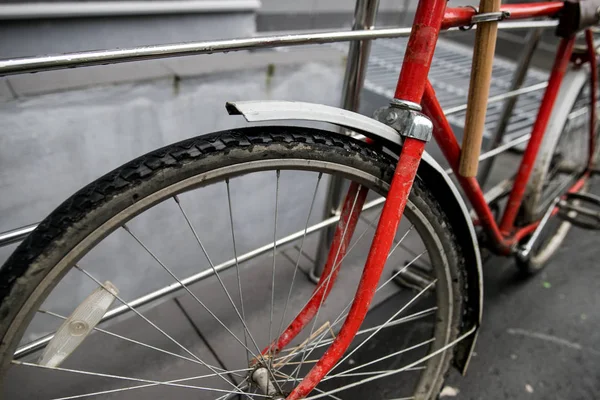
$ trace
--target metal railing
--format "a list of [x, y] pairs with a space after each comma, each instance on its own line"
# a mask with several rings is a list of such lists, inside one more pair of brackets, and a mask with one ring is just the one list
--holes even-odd
[[[357, 0], [355, 15], [354, 31], [311, 31], [306, 33], [211, 41], [149, 46], [124, 49], [104, 50], [0, 60], [0, 76], [4, 76], [71, 68], [131, 62], [146, 60], [257, 49], [343, 42], [358, 43], [351, 47], [344, 84], [344, 107], [355, 111], [358, 105], [359, 85], [361, 86], [364, 78], [369, 47], [366, 41], [377, 39], [405, 37], [410, 35], [411, 27], [371, 29], [373, 25], [370, 21], [375, 18], [378, 0]], [[36, 228], [37, 224], [33, 224], [0, 233], [0, 247], [21, 241]], [[499, 29], [504, 30], [556, 27], [557, 21], [535, 21], [499, 22]], [[546, 85], [540, 84], [510, 91], [490, 99], [490, 103], [516, 97], [521, 94], [543, 89]], [[501, 147], [505, 151], [524, 142], [520, 137]], [[467, 105], [462, 105], [444, 111], [449, 114], [464, 110]], [[496, 151], [483, 153], [482, 157], [488, 158], [501, 154]], [[457, 27], [443, 32], [457, 32]]]

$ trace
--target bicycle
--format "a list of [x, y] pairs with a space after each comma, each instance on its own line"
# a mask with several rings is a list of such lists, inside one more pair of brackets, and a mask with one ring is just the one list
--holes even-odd
[[[537, 273], [563, 241], [571, 224], [596, 229], [598, 215], [581, 204], [599, 205], [596, 197], [582, 193], [595, 166], [597, 69], [595, 44], [590, 28], [599, 17], [587, 4], [554, 2], [500, 6], [499, 2], [484, 0], [479, 8], [447, 8], [444, 0], [420, 0], [394, 99], [371, 119], [351, 112], [314, 104], [271, 101], [227, 103], [228, 113], [242, 115], [250, 122], [296, 119], [324, 122], [345, 127], [367, 138], [363, 141], [326, 130], [296, 126], [260, 126], [224, 131], [189, 139], [147, 154], [113, 171], [73, 195], [38, 226], [0, 269], [0, 349], [3, 378], [34, 371], [101, 378], [135, 385], [99, 390], [87, 380], [71, 386], [67, 395], [56, 394], [57, 382], [42, 387], [46, 395], [68, 399], [151, 389], [185, 389], [205, 398], [336, 399], [349, 393], [369, 399], [381, 379], [388, 377], [386, 389], [393, 398], [436, 398], [451, 364], [465, 372], [474, 346], [482, 310], [480, 242], [497, 255], [514, 256], [525, 273]], [[508, 196], [506, 209], [498, 224], [475, 178], [480, 149], [497, 21], [501, 20], [559, 16], [562, 37], [539, 113], [511, 189], [496, 195], [494, 201]], [[174, 283], [158, 292], [162, 296], [181, 290], [203, 311], [198, 320], [216, 330], [220, 349], [235, 348], [233, 369], [217, 358], [210, 361], [187, 347], [139, 310], [159, 297], [154, 293], [131, 300], [120, 292], [119, 275], [105, 281], [90, 267], [114, 262], [98, 251], [122, 244], [126, 237], [151, 262], [161, 267]], [[478, 25], [464, 143], [460, 147], [426, 78], [440, 29]], [[76, 369], [71, 364], [84, 362], [75, 350], [84, 342], [98, 346], [99, 337], [111, 337], [187, 363], [196, 375], [163, 381]], [[351, 182], [340, 214], [323, 223], [337, 226], [325, 267], [315, 289], [297, 281], [314, 207], [326, 176], [342, 176]], [[260, 265], [251, 268], [241, 265], [254, 251], [240, 252], [258, 231], [241, 233], [236, 192], [247, 180], [269, 192], [273, 203], [272, 241], [256, 251], [269, 255], [266, 280], [260, 277]], [[162, 258], [173, 255], [163, 243], [169, 238], [149, 239], [142, 216], [157, 220], [161, 231], [171, 227], [171, 215], [164, 217], [172, 206], [207, 269], [183, 279]], [[140, 319], [176, 350], [169, 350], [102, 327], [98, 324], [129, 313]], [[432, 136], [437, 141], [478, 217], [473, 221], [461, 196], [443, 169], [423, 149]], [[364, 266], [340, 268], [344, 259], [377, 224]], [[307, 200], [300, 231], [280, 239], [281, 220], [296, 214], [298, 199]], [[197, 204], [207, 199], [201, 193], [218, 194], [221, 204], [202, 220], [214, 235], [198, 229]], [[78, 305], [66, 315], [47, 309], [53, 293], [71, 294]], [[263, 288], [270, 294], [262, 299], [269, 311], [251, 320], [245, 317], [257, 314], [257, 307], [244, 302], [244, 292], [259, 296]], [[296, 240], [301, 242], [286, 271], [277, 268], [280, 249]], [[390, 346], [386, 355], [370, 360], [370, 339], [386, 335]], [[234, 258], [217, 264], [211, 250], [227, 240]], [[313, 188], [306, 192], [280, 182], [284, 175], [299, 181], [312, 181]], [[49, 318], [55, 320], [50, 333], [30, 341], [27, 337]], [[585, 29], [587, 49], [574, 52], [575, 33]], [[398, 339], [396, 326], [411, 324], [406, 347]], [[390, 292], [389, 283], [400, 277], [413, 289]], [[376, 305], [391, 298], [400, 299], [398, 309], [381, 311]], [[396, 271], [399, 250], [412, 258]], [[276, 282], [290, 280], [289, 290], [276, 292]], [[191, 286], [210, 274], [213, 279], [207, 286]], [[409, 345], [412, 333], [430, 338]], [[134, 263], [142, 255], [132, 254], [121, 265]], [[233, 314], [227, 320], [220, 314], [224, 306]], [[86, 290], [66, 290], [70, 283]], [[214, 225], [221, 216], [225, 230]], [[372, 211], [384, 204], [379, 218]], [[288, 213], [283, 212], [285, 203], [293, 205]], [[404, 316], [408, 307], [420, 310]], [[213, 285], [221, 294], [209, 293]], [[85, 285], [95, 286], [91, 295]]]

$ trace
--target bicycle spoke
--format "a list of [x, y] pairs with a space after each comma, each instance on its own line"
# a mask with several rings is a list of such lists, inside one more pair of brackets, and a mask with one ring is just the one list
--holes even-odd
[[323, 282], [320, 282], [310, 295], [308, 299], [301, 308], [305, 308], [319, 290], [328, 282], [335, 271], [343, 262], [345, 259], [359, 243], [366, 234], [370, 229], [375, 227], [375, 218], [373, 218], [365, 229], [361, 233], [358, 237], [356, 241], [349, 246], [347, 251], [338, 264], [332, 269], [331, 273], [327, 276]]
[[133, 233], [127, 225], [122, 225], [123, 229], [130, 234], [147, 253], [170, 275], [176, 282], [180, 284], [185, 291], [201, 306], [231, 335], [234, 339], [248, 351], [252, 353], [252, 352], [241, 340], [197, 297], [189, 288], [189, 287], [182, 282], [156, 255]]
[[[437, 309], [437, 307], [432, 307], [425, 310], [420, 311], [399, 319], [391, 322], [384, 328], [389, 328], [395, 326], [405, 323], [414, 321], [419, 319], [433, 314]], [[285, 359], [290, 358], [290, 361], [294, 357], [302, 352], [308, 351], [306, 346], [302, 348], [284, 356], [279, 359], [276, 359], [276, 361]], [[371, 332], [379, 328], [379, 325], [374, 327], [368, 328], [358, 331], [356, 336]], [[320, 342], [315, 348], [319, 348], [331, 344], [333, 341], [333, 339], [328, 339]], [[316, 337], [315, 340], [319, 340]], [[287, 363], [283, 364], [287, 366]]]
[[367, 342], [372, 338], [382, 329], [401, 313], [405, 310], [432, 287], [434, 286], [438, 279], [431, 281], [431, 283], [425, 287], [416, 295], [401, 308], [391, 317], [388, 320], [372, 333], [361, 343], [351, 351], [334, 366], [330, 371], [331, 372], [334, 370], [346, 360], [353, 354], [357, 351]]
[[[422, 256], [428, 252], [425, 250], [410, 261], [402, 268], [396, 272], [387, 280], [376, 289], [375, 294], [396, 278], [396, 277], [407, 269]], [[352, 304], [352, 299], [336, 318], [333, 323], [331, 327], [335, 326], [343, 320], [347, 315], [346, 311], [350, 308]], [[409, 229], [403, 236], [396, 246], [392, 249], [388, 255], [387, 260], [391, 256], [394, 251], [401, 245], [402, 241], [408, 234], [414, 226], [413, 224]]]
[[[94, 330], [107, 335], [138, 345], [169, 355], [188, 361], [196, 363], [202, 365], [199, 361], [159, 348], [115, 333], [105, 330], [96, 326], [92, 329]], [[61, 315], [48, 310], [39, 309], [38, 312], [44, 314], [50, 315], [63, 320], [67, 320], [67, 317]], [[217, 370], [225, 371], [223, 373], [231, 373], [231, 371], [227, 371], [217, 367], [213, 367]], [[249, 371], [251, 368], [247, 368], [240, 371]], [[238, 374], [233, 374], [242, 377], [244, 376]]]
[[370, 361], [369, 362], [352, 368], [344, 371], [338, 374], [325, 377], [323, 380], [324, 381], [342, 376], [346, 376], [348, 374], [383, 360], [394, 357], [407, 352], [421, 347], [433, 342], [436, 338], [432, 338], [407, 348], [391, 353], [374, 360]]
[[[257, 343], [249, 329], [244, 318], [242, 317], [231, 296], [214, 265], [199, 237], [193, 225], [187, 215], [177, 195], [173, 197], [186, 221], [195, 238], [203, 253], [207, 259], [220, 285], [224, 291], [237, 316], [239, 319], [253, 344], [256, 349], [256, 354], [242, 343], [224, 324], [222, 324], [228, 332], [230, 332], [239, 343], [243, 345], [246, 349], [253, 357], [261, 360], [263, 364], [267, 364]], [[270, 372], [270, 367], [267, 365], [267, 368]], [[213, 315], [213, 312], [208, 311]]]
[[[280, 371], [277, 373], [285, 379], [285, 381], [284, 383], [291, 379], [292, 380], [296, 382], [300, 382], [300, 380], [295, 378]], [[342, 399], [336, 396], [332, 395], [326, 395], [329, 397], [335, 400], [342, 400]], [[320, 389], [315, 387], [314, 390], [318, 392], [323, 394], [325, 393], [324, 391]]]
[[[223, 380], [235, 388], [235, 385], [222, 375], [226, 375], [224, 374], [218, 373], [214, 367], [208, 364], [202, 360], [188, 349], [173, 338], [151, 321], [144, 316], [127, 302], [121, 298], [118, 294], [114, 294], [115, 298], [124, 305], [163, 335], [172, 342], [201, 363], [203, 365], [219, 376]], [[76, 263], [73, 267], [82, 272], [91, 279], [99, 286], [107, 290], [104, 284], [103, 284], [87, 271], [78, 265]]]
[[[395, 274], [387, 281], [376, 289], [376, 293], [378, 291], [390, 282], [396, 276], [402, 272], [412, 264], [417, 259], [424, 253], [422, 253], [410, 262], [403, 268]], [[391, 250], [388, 255], [387, 259], [388, 259], [408, 235], [412, 230], [414, 228], [414, 224], [411, 225], [404, 234], [399, 241]], [[353, 301], [350, 301], [334, 321], [331, 327], [335, 326], [345, 318], [346, 314], [344, 314], [350, 307]], [[306, 355], [307, 358], [316, 348], [322, 347], [319, 342], [325, 338], [326, 334], [324, 332], [315, 342], [314, 346]], [[362, 233], [358, 240], [353, 244], [356, 245], [364, 235], [370, 227], [372, 227], [375, 221], [375, 217], [366, 229]], [[297, 368], [292, 374], [293, 375], [294, 373], [298, 374], [301, 367], [302, 363], [300, 363]], [[351, 246], [347, 253], [342, 259], [341, 263], [345, 257], [349, 254], [353, 246]], [[315, 292], [313, 292], [313, 296], [310, 297], [309, 300], [313, 297]], [[330, 277], [329, 275], [327, 281]]]
[[[230, 183], [229, 179], [225, 179], [227, 193], [229, 214], [230, 216], [230, 224], [231, 230], [235, 264], [240, 302], [241, 315], [243, 320], [245, 321], [245, 311], [242, 291], [241, 276], [239, 263], [238, 259], [233, 217], [231, 196], [230, 189]], [[244, 341], [246, 348], [248, 345], [248, 335], [246, 329], [244, 329]], [[250, 364], [250, 353], [246, 351], [247, 360], [249, 366]]]
[[[385, 370], [383, 371], [372, 371], [368, 372], [350, 373], [343, 373], [330, 377], [331, 378], [342, 378], [360, 376], [370, 376], [377, 375], [389, 372], [391, 370]], [[424, 367], [413, 367], [405, 370], [404, 372], [417, 371], [423, 370], [427, 368]]]
[[291, 283], [285, 303], [283, 312], [278, 332], [277, 339], [283, 331], [283, 326], [289, 302], [291, 297], [292, 291], [299, 267], [300, 260], [303, 253], [303, 249], [305, 241], [307, 235], [307, 231], [310, 219], [315, 202], [320, 182], [322, 177], [322, 173], [319, 173], [309, 209], [308, 215], [306, 219], [306, 223], [298, 252], [298, 256], [295, 265]]
[[[437, 310], [437, 306], [433, 308], [421, 311], [389, 323], [384, 326], [380, 325], [362, 330], [357, 332], [355, 338], [360, 335], [378, 330], [381, 328], [387, 328], [395, 326], [421, 318], [432, 314], [432, 310]], [[297, 354], [306, 353], [306, 359], [310, 356], [314, 350], [328, 345], [333, 343], [334, 339], [323, 340], [325, 333], [318, 336], [311, 342], [316, 344], [309, 350], [308, 345], [303, 348], [292, 355], [288, 355], [284, 356], [289, 360], [282, 365], [295, 365], [302, 364], [299, 362], [290, 362]], [[319, 361], [315, 360], [313, 361], [306, 361], [303, 363], [314, 363]], [[296, 373], [296, 370], [292, 371]], [[323, 380], [327, 380], [327, 376], [326, 378]]]
[[[236, 393], [229, 390], [189, 385], [182, 385], [182, 384], [151, 380], [117, 375], [100, 373], [88, 371], [69, 369], [70, 368], [43, 366], [38, 364], [13, 360], [12, 363], [16, 365], [20, 365], [24, 366], [58, 371], [89, 376], [93, 376], [118, 380], [131, 381], [135, 382], [150, 383], [158, 385], [170, 386], [182, 388], [225, 393]], [[257, 395], [261, 397], [269, 397], [262, 395]], [[238, 389], [236, 385], [234, 388]], [[247, 394], [242, 392], [238, 393]]]
[[[341, 244], [336, 251], [336, 254], [333, 260], [333, 266], [331, 271], [326, 279], [326, 283], [323, 294], [327, 293], [330, 281], [334, 271], [339, 268], [344, 257], [342, 259], [339, 263], [339, 265], [337, 261], [342, 247]], [[326, 296], [323, 295], [319, 303], [320, 303], [315, 316], [313, 317], [313, 321], [311, 329], [309, 336], [312, 336], [317, 322], [322, 305]], [[349, 215], [353, 214], [359, 195], [361, 191], [360, 187], [356, 192], [350, 211]], [[349, 224], [346, 224], [342, 233], [342, 237], [340, 243], [344, 241], [346, 236]], [[295, 377], [297, 379], [302, 366], [302, 363], [305, 359], [304, 355], [300, 363], [297, 368], [297, 371]]]
[[268, 332], [268, 352], [269, 358], [267, 363], [262, 357], [263, 363], [267, 369], [267, 370], [278, 389], [279, 393], [283, 393], [281, 386], [275, 380], [272, 369], [272, 346], [270, 346], [272, 339], [272, 326], [274, 309], [275, 291], [276, 254], [277, 248], [277, 230], [278, 208], [279, 193], [280, 177], [281, 171], [277, 169], [276, 174], [275, 208], [273, 236], [273, 251], [272, 255], [273, 259], [272, 268], [271, 297], [270, 314]]
[[[326, 277], [325, 281], [320, 283], [313, 291], [311, 295], [308, 300], [304, 303], [303, 308], [307, 305], [320, 289], [328, 282], [335, 271], [343, 262], [346, 257], [350, 254], [353, 249], [361, 240], [369, 230], [375, 226], [375, 218], [374, 218], [359, 236], [355, 242], [349, 246], [347, 251], [338, 264], [338, 265], [333, 268], [330, 274]], [[327, 335], [326, 331], [323, 335]], [[314, 331], [312, 335], [310, 336], [314, 335]]]
[[[275, 290], [275, 278], [276, 256], [276, 251], [277, 229], [278, 207], [279, 188], [280, 178], [280, 170], [276, 170], [276, 180], [275, 203], [275, 208], [273, 236], [273, 240], [274, 244], [272, 256], [273, 257], [272, 270], [271, 294], [270, 317], [269, 321], [268, 342], [270, 346], [272, 339], [272, 325], [274, 308]], [[269, 346], [269, 356], [273, 355], [272, 354], [272, 348], [273, 347]]]
[[[422, 256], [426, 252], [417, 255], [417, 256], [396, 272], [387, 280], [376, 289], [375, 293], [376, 293], [392, 281], [396, 277], [407, 269]], [[334, 326], [341, 322], [347, 315], [346, 311], [351, 307], [353, 301], [350, 301], [342, 311], [336, 318], [331, 326]]]
[[[403, 272], [415, 262], [423, 255], [428, 251], [425, 250], [414, 258], [402, 268], [394, 274], [386, 281], [377, 288], [375, 292], [376, 293], [384, 287], [390, 282], [397, 276]], [[344, 308], [331, 325], [333, 327], [340, 323], [347, 315], [346, 311], [350, 308], [352, 304], [352, 299]], [[414, 225], [411, 225], [407, 231], [402, 237], [396, 246], [392, 249], [388, 255], [388, 259], [399, 245], [400, 245], [409, 232], [413, 229]], [[313, 348], [310, 350], [306, 356], [307, 357], [317, 348], [322, 347], [320, 341], [325, 338], [325, 334], [322, 334], [320, 338], [316, 342]], [[300, 368], [301, 364], [297, 367]], [[331, 343], [332, 341], [328, 342]]]
[[418, 365], [434, 357], [452, 347], [472, 334], [476, 331], [477, 327], [470, 328], [470, 330], [451, 342], [437, 350], [401, 368], [397, 369], [371, 377], [339, 387], [327, 392], [305, 398], [305, 400], [311, 400], [324, 397], [362, 384], [399, 373]]
[[410, 261], [403, 267], [397, 271], [381, 285], [376, 289], [376, 292], [383, 288], [385, 286], [390, 282], [392, 281], [399, 275], [407, 269], [414, 263], [418, 260], [425, 254], [427, 253], [427, 250], [426, 250], [419, 254], [418, 254]]
[[[150, 383], [146, 384], [134, 386], [115, 389], [112, 389], [94, 392], [51, 399], [54, 400], [69, 400], [73, 399], [86, 398], [108, 394], [117, 393], [151, 387], [160, 386], [160, 383]], [[205, 378], [217, 376], [214, 374], [208, 374], [206, 375], [202, 375], [179, 379], [166, 381], [163, 383], [167, 384], [178, 383], [192, 380]], [[241, 393], [235, 392], [231, 392], [225, 395], [226, 396], [234, 395], [237, 396]], [[241, 391], [245, 388], [240, 387]], [[242, 370], [234, 370], [237, 371], [244, 371]], [[246, 378], [243, 382], [244, 382], [248, 379]], [[228, 372], [234, 372], [233, 370]]]
[[[226, 394], [214, 400], [227, 400], [231, 398], [233, 397], [231, 396], [237, 396], [240, 394], [233, 392], [235, 393], [232, 393]], [[243, 380], [242, 380], [238, 386], [241, 390], [245, 390], [248, 389], [248, 385], [245, 383], [248, 381], [249, 377], [247, 377]], [[244, 385], [246, 386], [241, 386]]]

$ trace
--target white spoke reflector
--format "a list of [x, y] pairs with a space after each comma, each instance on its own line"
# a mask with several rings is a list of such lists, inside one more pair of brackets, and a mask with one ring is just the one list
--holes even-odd
[[118, 294], [117, 288], [110, 282], [106, 281], [103, 286], [98, 288], [87, 297], [64, 322], [56, 332], [53, 338], [47, 346], [39, 361], [40, 365], [48, 367], [57, 367], [79, 346], [100, 321], [112, 304]]

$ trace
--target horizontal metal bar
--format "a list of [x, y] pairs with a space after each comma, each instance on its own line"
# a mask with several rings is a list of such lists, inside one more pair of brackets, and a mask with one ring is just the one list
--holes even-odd
[[[0, 60], [0, 76], [88, 66], [111, 64], [155, 59], [246, 50], [279, 47], [374, 39], [402, 37], [410, 34], [411, 28], [388, 28], [360, 31], [348, 31], [322, 32], [248, 38], [148, 46], [126, 49], [102, 50], [4, 60]], [[517, 22], [505, 22], [499, 23], [499, 29], [524, 29], [536, 27], [549, 27], [556, 26], [557, 21], [519, 21]], [[446, 31], [458, 31], [457, 28]]]
[[257, 10], [262, 5], [259, 0], [178, 0], [174, 1], [101, 1], [79, 2], [46, 2], [19, 4], [0, 4], [0, 20], [42, 19], [47, 18], [67, 18], [113, 16], [127, 16], [171, 14], [238, 12]]
[[15, 243], [22, 241], [25, 237], [37, 227], [37, 224], [33, 224], [26, 226], [22, 227], [6, 232], [0, 233], [0, 247], [2, 247], [10, 244]]
[[127, 49], [104, 50], [45, 56], [24, 58], [0, 61], [0, 76], [21, 73], [37, 72], [51, 70], [88, 66], [120, 63], [144, 60], [226, 52], [277, 47], [327, 43], [345, 41], [406, 36], [410, 34], [410, 28], [394, 28], [388, 29], [360, 31], [326, 32], [236, 39], [149, 46]]
[[[284, 245], [302, 238], [305, 234], [308, 235], [319, 231], [338, 222], [341, 216], [337, 215], [312, 226], [289, 235], [276, 241], [275, 244], [272, 242], [249, 252], [245, 253], [237, 258], [237, 262], [243, 262], [268, 252], [272, 251], [275, 246], [279, 248]], [[129, 305], [134, 308], [141, 307], [161, 298], [165, 296], [173, 294], [183, 289], [183, 286], [188, 286], [214, 275], [213, 269], [211, 268], [182, 280], [183, 285], [181, 283], [177, 282], [129, 302]], [[15, 358], [19, 358], [32, 353], [44, 347], [52, 338], [54, 334], [50, 334], [38, 339], [18, 348], [15, 354]], [[111, 310], [105, 314], [101, 321], [104, 322], [124, 314], [130, 311], [129, 307], [122, 305]], [[236, 259], [234, 258], [215, 266], [215, 271], [220, 272], [226, 270], [236, 265]], [[384, 203], [386, 198], [381, 197], [365, 204], [362, 210], [366, 211]]]
[[[493, 96], [488, 99], [488, 104], [497, 102], [502, 101], [509, 98], [519, 96], [519, 95], [537, 91], [546, 88], [548, 84], [547, 82], [541, 82], [541, 83], [515, 90], [506, 92], [499, 95]], [[457, 113], [466, 110], [467, 106], [466, 104], [453, 107], [443, 110], [445, 115], [449, 115]]]
[[494, 157], [506, 151], [519, 145], [527, 142], [530, 138], [531, 134], [525, 134], [514, 139], [508, 142], [480, 155], [479, 161], [487, 160], [486, 159]]
[[[490, 158], [494, 157], [502, 153], [523, 143], [526, 143], [530, 138], [531, 134], [525, 134], [514, 139], [487, 152], [483, 153], [479, 156], [479, 162], [483, 161]], [[445, 172], [449, 174], [453, 174], [453, 170], [449, 167]]]

